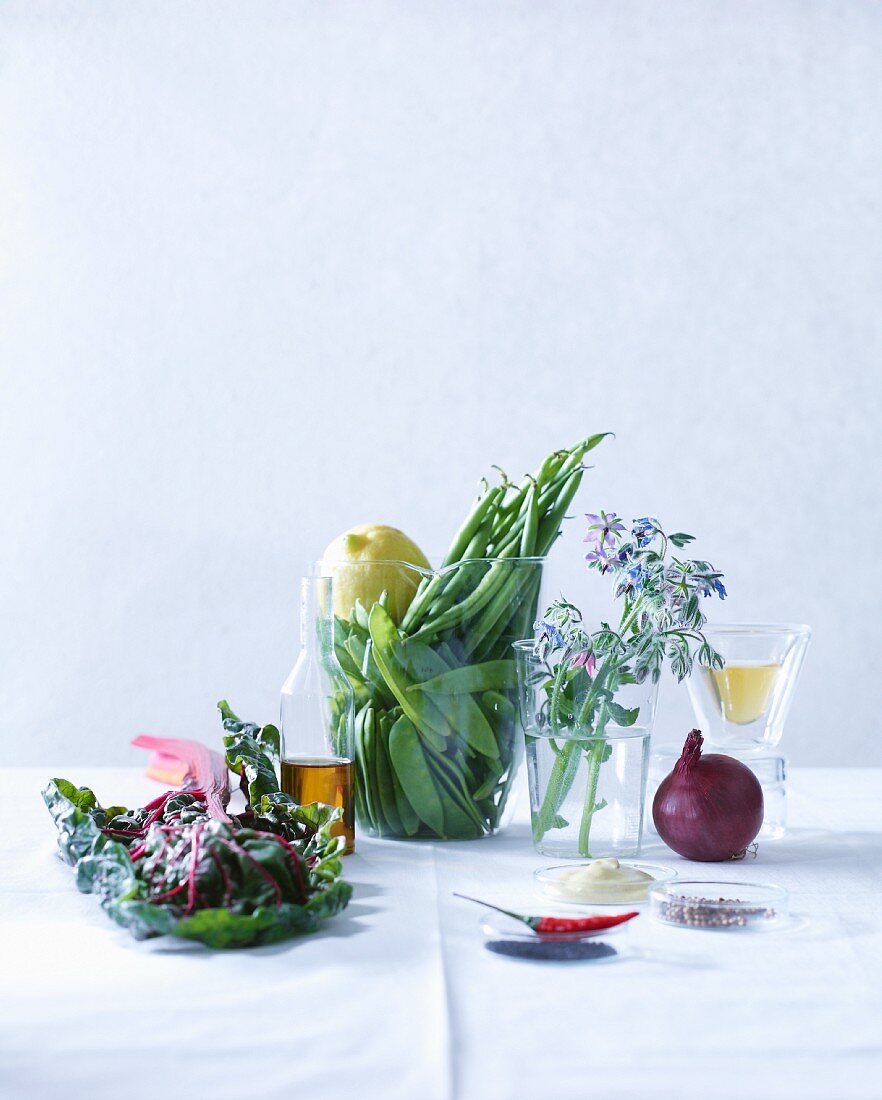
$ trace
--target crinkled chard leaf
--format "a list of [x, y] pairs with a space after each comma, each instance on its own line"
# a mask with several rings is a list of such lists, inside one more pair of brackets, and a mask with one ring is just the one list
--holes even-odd
[[319, 804], [300, 806], [279, 790], [271, 762], [251, 733], [230, 734], [228, 751], [246, 779], [251, 803], [246, 813], [226, 823], [210, 817], [199, 795], [172, 790], [141, 809], [103, 808], [92, 791], [59, 779], [49, 783], [42, 794], [58, 830], [58, 845], [63, 858], [74, 867], [78, 889], [95, 894], [108, 915], [138, 939], [166, 935], [198, 940], [214, 948], [267, 944], [316, 930], [320, 923], [347, 905], [352, 887], [340, 879], [343, 838], [329, 835], [341, 811]]

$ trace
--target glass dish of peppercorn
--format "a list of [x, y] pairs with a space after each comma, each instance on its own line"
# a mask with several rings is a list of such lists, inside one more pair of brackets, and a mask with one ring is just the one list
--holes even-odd
[[653, 919], [669, 926], [701, 930], [730, 931], [774, 931], [790, 924], [788, 893], [783, 887], [765, 884], [692, 880], [678, 880], [673, 882], [661, 884], [650, 889], [650, 913]]

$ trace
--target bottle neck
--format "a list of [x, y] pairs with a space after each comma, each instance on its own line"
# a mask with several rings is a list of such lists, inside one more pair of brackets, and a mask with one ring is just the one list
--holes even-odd
[[301, 579], [300, 608], [300, 644], [302, 649], [314, 646], [319, 634], [319, 623], [330, 613], [331, 580], [325, 577], [305, 577]]

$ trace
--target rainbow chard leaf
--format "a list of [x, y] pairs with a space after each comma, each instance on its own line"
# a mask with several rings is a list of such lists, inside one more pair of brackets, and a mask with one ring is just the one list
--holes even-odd
[[227, 764], [242, 776], [250, 802], [243, 815], [217, 817], [218, 799], [207, 799], [203, 789], [169, 791], [142, 808], [102, 807], [93, 791], [56, 778], [47, 785], [42, 796], [55, 822], [61, 857], [74, 868], [77, 886], [82, 892], [95, 894], [106, 913], [138, 939], [166, 935], [198, 940], [215, 949], [272, 943], [317, 930], [322, 922], [346, 907], [353, 888], [341, 879], [343, 838], [330, 836], [341, 811], [319, 804], [301, 806], [279, 789], [272, 762], [273, 737], [263, 728], [232, 718], [241, 728], [226, 736]]

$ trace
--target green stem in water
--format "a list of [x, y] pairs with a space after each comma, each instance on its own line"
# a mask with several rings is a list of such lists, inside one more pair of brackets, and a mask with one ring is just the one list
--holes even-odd
[[[540, 842], [553, 823], [578, 773], [583, 745], [581, 741], [568, 739], [565, 745], [558, 753], [552, 769], [540, 809], [533, 819], [533, 838], [536, 843]], [[559, 734], [559, 699], [566, 673], [565, 661], [561, 663], [556, 671], [551, 697], [550, 720], [554, 732]], [[599, 670], [577, 718], [576, 729], [580, 728], [592, 710], [597, 692], [602, 684], [606, 668]]]
[[598, 739], [586, 754], [588, 765], [588, 777], [584, 807], [581, 820], [579, 835], [579, 854], [584, 857], [591, 857], [589, 838], [594, 813], [601, 809], [606, 805], [605, 801], [596, 803], [599, 778], [606, 742], [602, 739]]
[[560, 751], [552, 768], [544, 797], [539, 812], [533, 816], [533, 841], [539, 843], [552, 826], [562, 804], [577, 774], [581, 758], [582, 743], [570, 739]]

